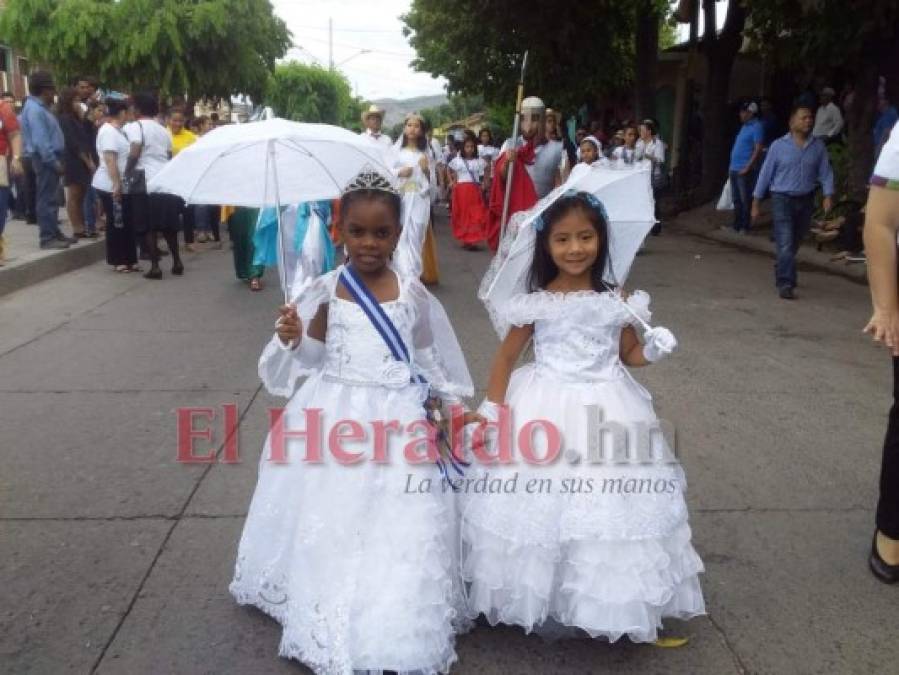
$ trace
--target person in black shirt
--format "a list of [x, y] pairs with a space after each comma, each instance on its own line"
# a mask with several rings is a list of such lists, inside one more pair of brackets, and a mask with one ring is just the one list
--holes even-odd
[[94, 140], [85, 123], [82, 103], [75, 88], [67, 87], [61, 91], [57, 108], [57, 115], [63, 134], [65, 148], [62, 161], [64, 171], [63, 178], [66, 194], [66, 205], [67, 213], [75, 238], [96, 237], [96, 231], [87, 232], [85, 225], [83, 205], [85, 196], [90, 185], [93, 174], [96, 169]]

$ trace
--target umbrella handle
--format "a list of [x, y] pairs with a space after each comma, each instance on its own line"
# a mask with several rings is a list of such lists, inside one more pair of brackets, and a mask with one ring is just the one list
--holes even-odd
[[274, 141], [269, 141], [268, 146], [268, 158], [271, 163], [274, 186], [275, 205], [276, 212], [278, 236], [278, 259], [279, 274], [285, 305], [290, 303], [290, 291], [287, 280], [288, 276], [286, 268], [286, 258], [280, 198], [280, 192], [276, 158], [275, 153]]
[[627, 302], [623, 300], [620, 296], [616, 296], [622, 305], [634, 319], [636, 319], [644, 330], [645, 331], [650, 331], [652, 327], [644, 320], [629, 306]]
[[641, 326], [646, 331], [653, 329], [645, 320], [640, 317], [630, 305], [622, 298], [620, 294], [613, 291], [607, 284], [603, 283], [603, 285], [606, 289], [621, 305]]

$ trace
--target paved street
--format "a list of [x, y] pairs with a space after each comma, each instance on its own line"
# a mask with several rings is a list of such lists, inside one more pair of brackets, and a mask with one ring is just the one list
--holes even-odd
[[[267, 291], [254, 295], [233, 277], [228, 250], [188, 255], [186, 276], [153, 283], [93, 265], [0, 298], [0, 673], [200, 674], [205, 673], [264, 674], [309, 672], [276, 656], [280, 627], [253, 609], [237, 607], [227, 593], [238, 538], [253, 488], [269, 407], [282, 403], [261, 390], [255, 360], [271, 331], [279, 294], [271, 271]], [[509, 628], [479, 628], [459, 640], [457, 673], [774, 673], [896, 673], [899, 651], [894, 625], [899, 591], [876, 582], [867, 570], [880, 451], [891, 387], [888, 357], [860, 335], [870, 307], [865, 286], [818, 272], [801, 271], [797, 303], [776, 298], [770, 258], [668, 230], [637, 261], [630, 287], [647, 289], [653, 297], [654, 323], [672, 328], [682, 346], [676, 357], [636, 375], [654, 394], [659, 414], [674, 423], [687, 474], [694, 540], [707, 568], [702, 580], [710, 616], [669, 626], [669, 634], [691, 638], [680, 650], [579, 640], [550, 643]], [[440, 224], [441, 298], [456, 325], [478, 387], [484, 387], [496, 340], [475, 292], [489, 256], [459, 250]], [[239, 405], [241, 464], [187, 466], [176, 462], [176, 407]]]

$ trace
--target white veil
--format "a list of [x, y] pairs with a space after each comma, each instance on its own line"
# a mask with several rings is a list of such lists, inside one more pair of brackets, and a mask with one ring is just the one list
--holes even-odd
[[624, 169], [614, 169], [604, 166], [577, 164], [564, 184], [551, 192], [530, 209], [513, 215], [498, 251], [482, 280], [478, 295], [486, 307], [496, 332], [503, 339], [510, 326], [504, 318], [504, 311], [511, 297], [529, 292], [528, 278], [533, 259], [536, 238], [535, 221], [548, 207], [569, 190], [588, 192], [596, 197], [603, 203], [609, 218], [609, 260], [603, 275], [604, 280], [612, 286], [622, 286], [626, 280], [636, 253], [655, 222], [650, 165], [647, 161]]

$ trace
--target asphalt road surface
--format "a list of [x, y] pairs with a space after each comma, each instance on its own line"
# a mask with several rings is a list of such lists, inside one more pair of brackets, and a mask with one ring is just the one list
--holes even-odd
[[[303, 673], [305, 668], [277, 657], [279, 625], [252, 609], [238, 607], [227, 594], [239, 535], [253, 488], [269, 407], [281, 404], [262, 390], [255, 370], [258, 353], [269, 336], [279, 300], [274, 273], [265, 292], [253, 295], [233, 275], [228, 250], [186, 256], [186, 276], [150, 283], [135, 275], [115, 275], [101, 262], [0, 299], [0, 673], [98, 674]], [[803, 270], [796, 303], [776, 298], [771, 259], [666, 230], [638, 260], [629, 286], [652, 294], [655, 324], [668, 326], [681, 340], [677, 356], [636, 375], [653, 393], [659, 414], [674, 424], [687, 477], [694, 540], [707, 568], [702, 579], [709, 615], [686, 623], [670, 622], [667, 634], [691, 639], [678, 650], [577, 639], [550, 643], [511, 628], [479, 628], [458, 640], [459, 662], [453, 673], [711, 673], [899, 673], [895, 620], [899, 590], [880, 585], [867, 571], [880, 452], [891, 388], [890, 361], [860, 334], [870, 309], [866, 288], [841, 278]], [[474, 293], [489, 256], [460, 250], [440, 224], [441, 284], [436, 292], [454, 320], [478, 386], [483, 387], [497, 341]], [[220, 412], [227, 403], [238, 406], [240, 463], [189, 466], [176, 462], [176, 407], [211, 406]], [[224, 440], [217, 425], [216, 448]]]

